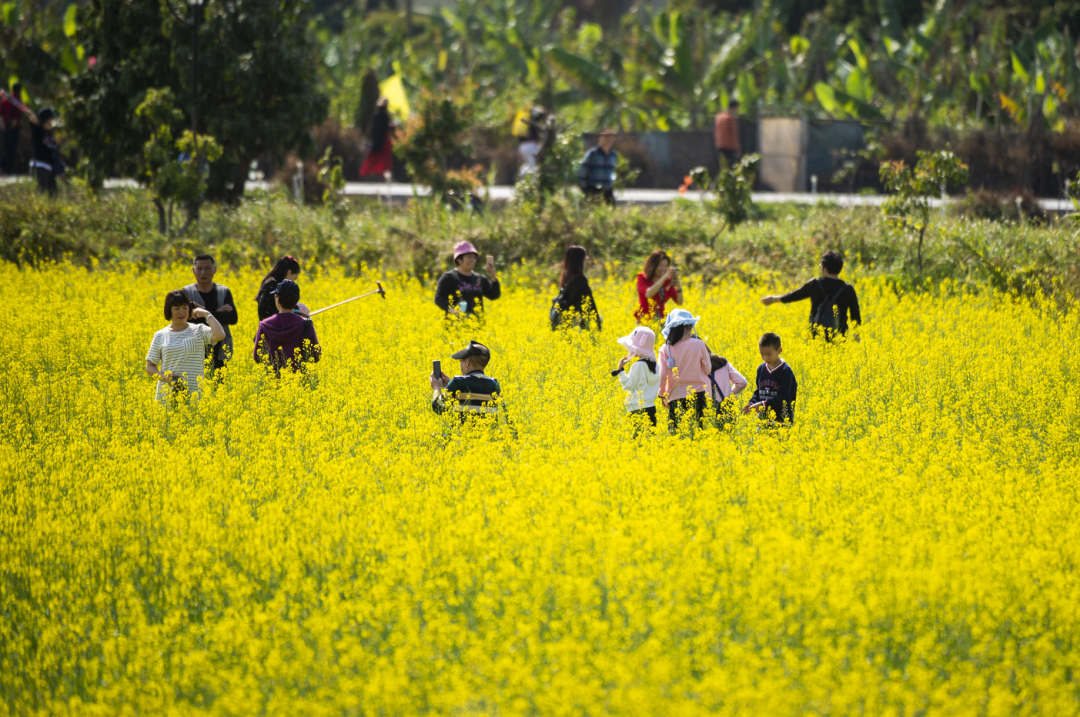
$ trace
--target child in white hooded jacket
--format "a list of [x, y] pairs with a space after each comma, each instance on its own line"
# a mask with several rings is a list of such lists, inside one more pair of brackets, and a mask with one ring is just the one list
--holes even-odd
[[[617, 369], [611, 372], [613, 376], [617, 376], [623, 389], [627, 391], [625, 404], [629, 416], [646, 415], [653, 426], [657, 425], [655, 404], [659, 390], [660, 378], [657, 366], [655, 351], [655, 332], [646, 326], [638, 326], [627, 336], [618, 339], [618, 343], [627, 348], [628, 355], [620, 360]], [[629, 369], [625, 368], [630, 363]]]

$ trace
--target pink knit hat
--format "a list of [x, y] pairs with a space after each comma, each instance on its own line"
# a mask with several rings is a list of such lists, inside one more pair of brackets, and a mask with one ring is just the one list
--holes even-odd
[[467, 241], [461, 241], [454, 246], [454, 255], [453, 257], [455, 261], [461, 256], [465, 254], [472, 253], [479, 255], [478, 251], [472, 244]]
[[621, 337], [616, 342], [627, 348], [631, 355], [650, 360], [655, 362], [656, 358], [654, 347], [656, 339], [654, 331], [646, 326], [638, 326], [627, 336]]

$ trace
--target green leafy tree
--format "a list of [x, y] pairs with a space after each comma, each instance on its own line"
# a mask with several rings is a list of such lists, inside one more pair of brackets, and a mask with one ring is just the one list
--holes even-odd
[[[204, 7], [199, 46], [199, 128], [218, 140], [223, 152], [211, 168], [207, 191], [211, 198], [234, 200], [242, 194], [251, 160], [267, 154], [282, 157], [287, 151], [310, 148], [310, 129], [325, 118], [329, 100], [319, 91], [315, 59], [307, 28], [309, 6], [306, 0], [254, 0], [242, 3], [211, 2]], [[101, 0], [85, 6], [85, 19], [78, 28], [78, 38], [96, 63], [70, 79], [67, 95], [66, 123], [84, 158], [82, 169], [95, 184], [109, 176], [132, 176], [142, 160], [142, 149], [152, 132], [133, 112], [147, 89], [170, 88], [178, 99], [192, 97], [192, 30], [171, 15], [165, 2], [127, 2], [123, 0]]]
[[[713, 190], [716, 195], [714, 206], [724, 220], [724, 226], [720, 231], [731, 230], [749, 218], [752, 205], [752, 187], [762, 159], [759, 154], [749, 154], [730, 167], [723, 162], [715, 178], [710, 177], [708, 170], [702, 166], [692, 169], [689, 176], [694, 184], [705, 191]], [[710, 241], [711, 248], [719, 232]]]
[[190, 131], [184, 131], [178, 141], [174, 141], [174, 129], [183, 119], [182, 113], [175, 108], [171, 89], [150, 89], [134, 113], [149, 127], [150, 135], [143, 148], [141, 174], [146, 181], [159, 218], [159, 231], [167, 235], [172, 233], [174, 202], [188, 208], [188, 223], [197, 215], [197, 207], [206, 191], [206, 165], [221, 158], [222, 148], [212, 137], [205, 135], [193, 136]]
[[459, 172], [448, 171], [449, 157], [456, 152], [467, 155], [470, 150], [465, 141], [465, 136], [472, 123], [471, 103], [455, 101], [449, 97], [433, 93], [425, 93], [406, 125], [402, 138], [394, 147], [395, 154], [404, 162], [414, 182], [431, 188], [433, 198], [444, 199], [452, 192], [460, 196], [473, 191], [479, 182], [478, 177], [473, 184]]
[[925, 152], [919, 150], [917, 163], [914, 169], [907, 167], [903, 161], [883, 163], [880, 168], [880, 178], [887, 191], [892, 192], [881, 207], [882, 214], [890, 224], [918, 236], [917, 253], [917, 264], [919, 271], [923, 271], [923, 247], [925, 234], [930, 225], [932, 199], [944, 194], [950, 186], [965, 184], [968, 179], [968, 168], [950, 151]]

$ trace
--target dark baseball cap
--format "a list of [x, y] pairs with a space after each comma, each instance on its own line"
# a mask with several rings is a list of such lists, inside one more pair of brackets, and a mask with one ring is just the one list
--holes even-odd
[[464, 349], [452, 354], [452, 358], [460, 360], [476, 356], [484, 357], [490, 359], [490, 351], [486, 346], [474, 341], [470, 341], [468, 346]]
[[300, 287], [296, 282], [289, 280], [282, 280], [271, 293], [276, 295], [285, 300], [299, 301], [300, 297]]

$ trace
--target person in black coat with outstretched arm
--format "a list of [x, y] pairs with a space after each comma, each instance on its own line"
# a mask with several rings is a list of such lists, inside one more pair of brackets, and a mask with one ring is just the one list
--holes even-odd
[[836, 335], [846, 335], [849, 327], [849, 321], [857, 326], [861, 324], [861, 314], [857, 294], [853, 286], [838, 278], [845, 262], [840, 254], [834, 251], [827, 251], [822, 255], [820, 264], [821, 278], [813, 279], [807, 282], [800, 288], [786, 294], [763, 297], [760, 302], [767, 306], [777, 302], [788, 303], [810, 299], [810, 318], [811, 332], [816, 337], [820, 331], [828, 341]]

